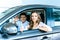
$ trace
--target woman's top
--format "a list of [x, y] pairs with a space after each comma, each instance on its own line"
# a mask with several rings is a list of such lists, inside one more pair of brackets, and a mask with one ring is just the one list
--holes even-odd
[[35, 28], [33, 29], [39, 29], [41, 27], [46, 27], [50, 30], [48, 31], [52, 31], [52, 28], [44, 23], [42, 22], [40, 22], [38, 26]]
[[[49, 31], [52, 31], [52, 28], [44, 23], [42, 22], [40, 22], [38, 26], [32, 29], [39, 29], [41, 27], [45, 27], [49, 29]], [[28, 30], [29, 26], [25, 29]]]

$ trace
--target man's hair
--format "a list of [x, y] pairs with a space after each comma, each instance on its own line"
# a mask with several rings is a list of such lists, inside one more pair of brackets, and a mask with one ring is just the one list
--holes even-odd
[[20, 19], [21, 15], [25, 15], [27, 17], [26, 13], [21, 13], [19, 17]]

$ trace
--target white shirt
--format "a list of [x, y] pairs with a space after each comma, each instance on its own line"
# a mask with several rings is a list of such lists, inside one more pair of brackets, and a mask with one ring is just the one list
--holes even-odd
[[27, 21], [26, 20], [23, 24], [22, 21], [21, 22], [20, 20], [16, 22], [16, 24], [18, 27], [18, 31], [20, 31], [20, 28], [23, 27], [24, 29], [25, 31], [27, 27], [28, 24], [29, 26], [29, 22]]
[[50, 32], [51, 30], [52, 32], [52, 28], [44, 23], [42, 22], [38, 23], [40, 24], [34, 29], [39, 29], [40, 27], [44, 27], [44, 26], [48, 28]]

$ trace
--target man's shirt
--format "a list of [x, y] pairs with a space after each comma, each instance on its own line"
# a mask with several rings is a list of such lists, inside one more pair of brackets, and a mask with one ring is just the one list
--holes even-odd
[[29, 24], [28, 20], [27, 22], [26, 20], [23, 24], [22, 21], [18, 20], [16, 23], [16, 24], [18, 27], [17, 26], [19, 32], [20, 30], [20, 28], [23, 27], [25, 31], [26, 29], [27, 31], [27, 27]]

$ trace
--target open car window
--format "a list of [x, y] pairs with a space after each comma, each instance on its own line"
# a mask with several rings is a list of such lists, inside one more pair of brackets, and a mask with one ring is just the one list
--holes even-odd
[[30, 21], [30, 16], [33, 11], [35, 11], [39, 12], [39, 15], [41, 15], [42, 21], [42, 22], [46, 23], [46, 17], [45, 10], [43, 9], [27, 9], [29, 10], [25, 10], [21, 12], [20, 12], [15, 16], [10, 19], [9, 18], [9, 22], [12, 22], [17, 15], [19, 19], [21, 13], [25, 13], [27, 16], [27, 21]]

